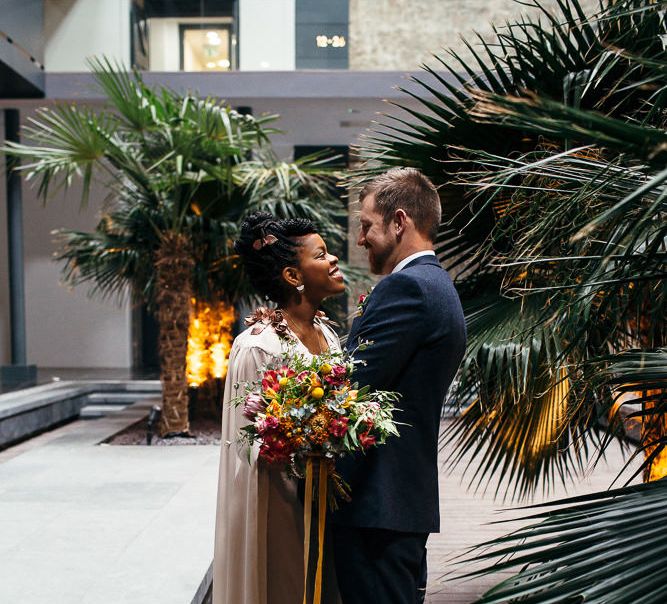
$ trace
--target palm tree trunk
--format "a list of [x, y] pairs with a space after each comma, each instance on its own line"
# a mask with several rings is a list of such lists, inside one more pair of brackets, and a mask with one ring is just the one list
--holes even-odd
[[161, 435], [188, 433], [189, 429], [188, 412], [188, 387], [186, 373], [186, 363], [187, 343], [194, 262], [189, 241], [185, 235], [177, 233], [169, 233], [163, 237], [162, 245], [156, 254], [156, 291], [157, 315], [159, 326], [159, 347], [160, 357], [163, 407], [160, 428]]

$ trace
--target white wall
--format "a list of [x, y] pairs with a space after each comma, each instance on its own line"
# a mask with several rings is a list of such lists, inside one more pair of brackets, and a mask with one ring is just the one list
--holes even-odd
[[[86, 71], [86, 57], [106, 55], [129, 65], [130, 57], [130, 0], [45, 0], [45, 67], [47, 71]], [[295, 70], [295, 0], [239, 0], [239, 10], [240, 70]], [[168, 19], [162, 20], [152, 19], [150, 32], [151, 71], [178, 71], [178, 22], [185, 20]]]
[[149, 43], [150, 71], [179, 71], [179, 64], [180, 60], [179, 51], [179, 19], [164, 18], [166, 19], [151, 19], [149, 25]]
[[249, 71], [280, 70], [295, 70], [295, 0], [239, 0], [239, 19], [240, 69]]
[[[43, 368], [88, 367], [129, 368], [131, 364], [131, 312], [128, 302], [120, 306], [116, 300], [89, 299], [87, 284], [72, 289], [61, 282], [61, 265], [52, 260], [56, 247], [52, 230], [62, 228], [89, 231], [97, 224], [105, 191], [98, 183], [91, 189], [91, 202], [85, 210], [79, 207], [80, 189], [77, 184], [65, 195], [58, 193], [44, 206], [36, 195], [36, 189], [23, 181], [23, 201], [27, 350], [28, 362]], [[23, 109], [21, 117], [24, 125], [32, 112]], [[2, 250], [0, 257], [5, 263], [6, 252]]]
[[27, 341], [28, 361], [42, 368], [54, 367], [81, 368], [93, 367], [112, 368], [127, 368], [131, 367], [130, 314], [128, 306], [120, 307], [114, 302], [88, 298], [85, 285], [72, 290], [60, 282], [60, 267], [51, 258], [42, 256], [27, 258], [25, 266], [26, 291]]
[[130, 0], [44, 0], [45, 67], [46, 71], [87, 71], [86, 57], [103, 55], [129, 65], [130, 59]]
[[[131, 312], [127, 303], [121, 306], [114, 300], [101, 300], [89, 297], [87, 284], [72, 289], [62, 283], [61, 268], [52, 258], [56, 248], [51, 231], [57, 228], [92, 230], [99, 217], [99, 202], [93, 202], [87, 209], [80, 211], [78, 204], [78, 188], [72, 189], [65, 200], [61, 194], [44, 206], [36, 198], [35, 191], [24, 185], [23, 191], [24, 209], [25, 251], [26, 319], [28, 361], [42, 367], [113, 367], [128, 368], [131, 364]], [[102, 191], [98, 186], [93, 192], [93, 199], [102, 197]]]

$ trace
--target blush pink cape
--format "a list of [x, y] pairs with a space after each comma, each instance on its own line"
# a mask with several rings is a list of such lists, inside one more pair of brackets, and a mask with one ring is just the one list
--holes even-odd
[[[248, 422], [242, 415], [242, 408], [230, 406], [230, 402], [242, 389], [243, 384], [257, 379], [259, 369], [288, 349], [288, 340], [279, 336], [270, 324], [263, 328], [249, 327], [235, 339], [230, 355], [223, 402], [222, 435], [213, 570], [213, 604], [301, 604], [303, 597], [303, 507], [297, 498], [296, 483], [280, 472], [257, 463], [257, 450], [251, 451], [250, 464], [247, 452], [236, 444], [239, 428]], [[338, 602], [332, 565], [325, 572], [325, 593], [322, 600], [328, 604]], [[320, 325], [331, 350], [340, 350], [340, 341], [330, 326], [320, 320]], [[296, 339], [296, 350], [304, 354], [311, 353]], [[234, 388], [241, 383], [240, 390]]]

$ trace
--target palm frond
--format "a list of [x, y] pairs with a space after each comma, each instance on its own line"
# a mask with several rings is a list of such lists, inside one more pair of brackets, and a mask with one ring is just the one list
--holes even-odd
[[467, 46], [472, 62], [452, 52], [437, 58], [445, 73], [427, 67], [405, 93], [418, 104], [395, 103], [404, 113], [383, 119], [366, 140], [360, 153], [369, 163], [350, 179], [356, 186], [391, 165], [417, 166], [438, 185], [443, 207], [443, 222], [436, 246], [438, 257], [454, 278], [468, 316], [469, 349], [455, 396], [467, 407], [442, 438], [457, 440], [455, 462], [467, 460], [470, 483], [482, 488], [493, 474], [501, 479], [505, 495], [528, 497], [541, 485], [546, 491], [553, 482], [568, 482], [606, 441], [599, 431], [614, 397], [609, 386], [592, 380], [594, 359], [644, 343], [655, 348], [665, 342], [667, 231], [665, 224], [664, 182], [666, 52], [661, 40], [667, 29], [660, 7], [635, 0], [605, 2], [596, 14], [587, 14], [577, 0], [558, 0], [555, 11], [545, 3], [530, 3], [541, 12], [538, 18], [522, 17], [494, 30], [495, 39]]
[[662, 580], [659, 562], [667, 552], [667, 536], [656, 528], [667, 511], [667, 479], [656, 482], [558, 501], [547, 505], [557, 508], [523, 518], [532, 523], [512, 533], [478, 546], [474, 553], [474, 560], [499, 560], [492, 565], [469, 574], [473, 576], [503, 570], [520, 568], [519, 572], [496, 586], [477, 600], [478, 604], [497, 604], [518, 601], [527, 604], [540, 604], [575, 601], [584, 601], [596, 604], [658, 604], [667, 599], [667, 584]]
[[88, 109], [81, 109], [73, 105], [61, 105], [51, 109], [39, 109], [35, 117], [28, 118], [30, 123], [23, 131], [30, 144], [7, 142], [0, 151], [21, 160], [27, 160], [15, 168], [25, 173], [27, 180], [39, 180], [38, 196], [45, 201], [53, 192], [52, 187], [68, 189], [75, 178], [81, 176], [83, 181], [82, 204], [87, 203], [94, 169], [104, 168], [104, 161], [108, 147], [117, 145], [110, 135], [116, 125], [113, 116], [99, 115]]
[[331, 240], [333, 248], [341, 246], [347, 235], [343, 230], [340, 221], [347, 213], [335, 186], [342, 172], [334, 167], [338, 157], [326, 152], [319, 152], [291, 162], [281, 161], [271, 154], [260, 153], [256, 159], [239, 163], [233, 170], [235, 183], [240, 187], [247, 200], [249, 211], [267, 211], [276, 216], [287, 218], [306, 218], [313, 221], [326, 239]]

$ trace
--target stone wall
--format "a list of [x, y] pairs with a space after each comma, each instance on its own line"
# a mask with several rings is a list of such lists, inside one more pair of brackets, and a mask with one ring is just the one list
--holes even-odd
[[[478, 32], [487, 40], [493, 36], [491, 22], [500, 28], [509, 19], [514, 20], [522, 14], [537, 14], [537, 9], [531, 8], [512, 0], [349, 0], [349, 68], [355, 70], [412, 70], [425, 62], [430, 65], [438, 65], [431, 55], [445, 56], [443, 48], [452, 48], [465, 60], [472, 60], [471, 54], [462, 41], [461, 35], [479, 47], [474, 32]], [[597, 6], [597, 0], [581, 0], [583, 5], [591, 11]], [[556, 13], [557, 5], [556, 0], [543, 0], [544, 6], [553, 6]]]

